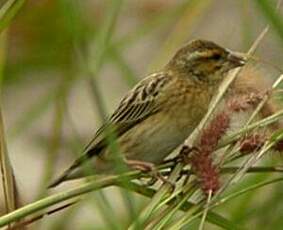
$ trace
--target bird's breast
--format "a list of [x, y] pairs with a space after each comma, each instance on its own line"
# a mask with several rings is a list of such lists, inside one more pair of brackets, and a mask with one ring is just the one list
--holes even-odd
[[194, 86], [180, 82], [178, 87], [169, 94], [167, 100], [164, 100], [164, 108], [166, 108], [164, 112], [174, 121], [176, 126], [180, 132], [182, 132], [186, 135], [192, 131], [198, 124], [207, 111], [210, 102], [213, 94], [213, 90], [207, 87]]
[[184, 141], [190, 134], [198, 124], [206, 112], [211, 98], [210, 94], [198, 88], [193, 88], [188, 85], [181, 85], [178, 89], [174, 88], [165, 93], [163, 100], [157, 113], [150, 116], [139, 124], [134, 127], [121, 137], [121, 146], [123, 150], [129, 158], [152, 162], [158, 164], [175, 149], [184, 142]]

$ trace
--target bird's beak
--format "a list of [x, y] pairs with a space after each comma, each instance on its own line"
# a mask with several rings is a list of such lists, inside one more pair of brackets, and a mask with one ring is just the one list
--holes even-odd
[[242, 66], [246, 64], [247, 60], [247, 55], [243, 53], [233, 52], [229, 51], [231, 52], [229, 53], [227, 58], [229, 62], [233, 65], [234, 68]]

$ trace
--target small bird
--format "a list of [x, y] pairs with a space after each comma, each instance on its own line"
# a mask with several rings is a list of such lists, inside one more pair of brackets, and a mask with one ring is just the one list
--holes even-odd
[[86, 176], [85, 169], [86, 165], [91, 166], [93, 174], [110, 174], [115, 173], [116, 163], [115, 158], [107, 137], [107, 129], [109, 126], [114, 133], [119, 150], [120, 157], [131, 167], [143, 169], [148, 169], [150, 165], [155, 165], [159, 164], [191, 134], [207, 111], [210, 102], [213, 96], [227, 72], [232, 69], [242, 66], [247, 62], [244, 56], [221, 47], [213, 42], [204, 40], [194, 40], [180, 48], [169, 62], [161, 71], [152, 74], [143, 79], [131, 90], [127, 93], [106, 123], [98, 130], [90, 144], [86, 148], [83, 155], [78, 159], [57, 179], [51, 183], [49, 187], [53, 187], [64, 181]]

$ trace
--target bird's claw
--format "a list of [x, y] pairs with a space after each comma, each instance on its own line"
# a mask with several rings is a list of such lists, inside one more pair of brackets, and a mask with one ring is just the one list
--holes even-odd
[[149, 173], [152, 177], [152, 179], [146, 184], [148, 185], [152, 185], [158, 181], [156, 180], [160, 180], [164, 183], [169, 184], [172, 189], [173, 192], [175, 188], [175, 185], [166, 178], [156, 169], [155, 165], [149, 162], [140, 161], [136, 160], [126, 160], [127, 165], [132, 168], [138, 170], [142, 171], [140, 172]]
[[186, 165], [190, 163], [190, 159], [189, 157], [190, 153], [194, 152], [192, 151], [196, 151], [196, 152], [200, 150], [196, 147], [195, 146], [191, 147], [190, 147], [186, 145], [184, 145], [181, 150], [178, 156], [177, 157], [179, 158], [179, 162], [181, 162], [185, 164]]

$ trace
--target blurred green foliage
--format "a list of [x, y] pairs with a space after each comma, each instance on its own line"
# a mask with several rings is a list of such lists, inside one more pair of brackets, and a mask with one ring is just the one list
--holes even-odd
[[[94, 0], [83, 1], [75, 0], [28, 0], [17, 14], [7, 31], [6, 49], [3, 54], [6, 60], [4, 71], [4, 92], [13, 96], [13, 91], [29, 86], [31, 90], [36, 86], [52, 82], [55, 86], [47, 90], [32, 103], [26, 106], [25, 111], [15, 111], [21, 115], [9, 126], [9, 139], [18, 140], [27, 136], [41, 146], [41, 152], [36, 154], [44, 158], [43, 174], [38, 196], [44, 194], [44, 185], [52, 176], [57, 163], [57, 158], [62, 157], [61, 148], [70, 151], [79, 142], [76, 134], [70, 130], [79, 128], [71, 124], [68, 103], [81, 79], [86, 82], [85, 91], [99, 93], [88, 95], [94, 106], [96, 121], [88, 125], [93, 132], [92, 125], [98, 123], [107, 114], [105, 103], [109, 99], [116, 86], [107, 80], [103, 81], [105, 71], [113, 70], [113, 82], [123, 82], [118, 86], [128, 88], [137, 82], [139, 74], [146, 74], [148, 65], [163, 63], [172, 50], [178, 47], [185, 41], [198, 36], [210, 39], [218, 38], [219, 42], [237, 46], [241, 51], [247, 48], [267, 21], [271, 26], [270, 34], [262, 49], [262, 57], [282, 64], [283, 31], [282, 10], [276, 13], [275, 8], [275, 1], [262, 0], [248, 1], [244, 0], [238, 1], [231, 0], [213, 1], [202, 0], [198, 1], [181, 0], [176, 2], [157, 0], [128, 1], [108, 0], [104, 1]], [[89, 198], [58, 216], [50, 229], [69, 229], [73, 222], [83, 223], [84, 229], [120, 229], [129, 224], [146, 200], [139, 197], [133, 197], [124, 191], [114, 193], [127, 210], [122, 212], [113, 203], [112, 195], [103, 193]], [[250, 229], [281, 229], [283, 208], [281, 200], [283, 185], [277, 184], [258, 191], [252, 191], [216, 209], [216, 211], [232, 222]], [[262, 175], [250, 176], [232, 189], [232, 192], [272, 177], [269, 173]], [[28, 132], [37, 121], [41, 121], [44, 145], [39, 141], [37, 129], [36, 136]], [[96, 219], [80, 217], [80, 211], [87, 206], [91, 215], [100, 216], [102, 224], [97, 224]], [[232, 27], [236, 32], [228, 40], [223, 34]], [[41, 225], [36, 225], [34, 229], [42, 228], [47, 230], [51, 224], [47, 221]], [[282, 161], [280, 157], [273, 161], [269, 159], [262, 164], [271, 165]], [[108, 98], [103, 97], [101, 83], [106, 84]], [[20, 103], [10, 96], [7, 102]], [[80, 104], [72, 104], [71, 107], [80, 110]], [[42, 118], [49, 115], [51, 110], [51, 121]], [[29, 94], [21, 100], [30, 101]], [[209, 229], [221, 229], [217, 227], [209, 225]], [[120, 220], [120, 226], [115, 227], [115, 223]], [[198, 223], [193, 225], [193, 229], [197, 229]], [[85, 120], [81, 116], [77, 120]], [[122, 76], [117, 81], [116, 76]], [[67, 159], [71, 154], [65, 154]], [[215, 216], [215, 223], [219, 220]]]

